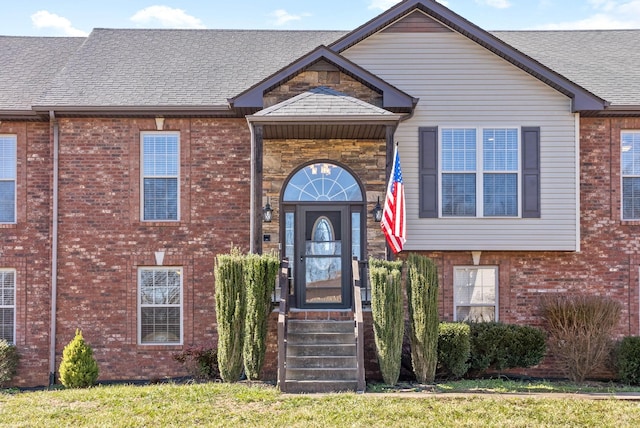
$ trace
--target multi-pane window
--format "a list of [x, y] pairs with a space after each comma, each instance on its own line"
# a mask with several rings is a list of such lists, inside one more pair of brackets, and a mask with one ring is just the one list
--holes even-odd
[[141, 134], [142, 144], [142, 217], [143, 221], [174, 221], [179, 219], [179, 134], [167, 132], [150, 132]]
[[621, 160], [622, 182], [622, 218], [630, 220], [640, 219], [640, 131], [625, 131], [621, 133]]
[[5, 340], [10, 343], [15, 343], [15, 270], [2, 269], [0, 272], [0, 340]]
[[16, 223], [16, 163], [16, 136], [0, 135], [0, 223]]
[[139, 340], [141, 344], [182, 344], [182, 269], [174, 267], [149, 267], [139, 269]]
[[454, 267], [454, 320], [459, 321], [484, 322], [497, 321], [497, 300], [498, 278], [498, 267], [477, 267]]
[[518, 216], [519, 148], [518, 128], [444, 128], [441, 132], [440, 156], [441, 160], [441, 181], [442, 217], [473, 217]]

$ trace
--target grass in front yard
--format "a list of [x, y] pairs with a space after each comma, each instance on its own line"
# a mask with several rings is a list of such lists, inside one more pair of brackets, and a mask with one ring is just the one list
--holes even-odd
[[640, 404], [631, 401], [505, 397], [492, 395], [462, 397], [433, 396], [428, 394], [418, 397], [375, 394], [282, 395], [273, 387], [209, 383], [205, 384], [169, 384], [145, 386], [105, 386], [82, 390], [58, 390], [4, 394], [0, 394], [0, 426], [115, 426], [122, 427], [145, 426], [264, 426], [323, 427], [346, 426], [363, 427], [470, 426], [513, 427], [571, 426], [632, 427], [640, 420]]
[[368, 392], [395, 392], [399, 390], [412, 391], [430, 391], [442, 393], [462, 393], [467, 392], [500, 393], [588, 393], [614, 394], [631, 392], [640, 393], [640, 386], [628, 386], [623, 384], [610, 382], [591, 382], [575, 383], [567, 381], [528, 380], [515, 380], [502, 377], [489, 379], [474, 379], [445, 382], [432, 385], [404, 384], [400, 383], [397, 387], [392, 387], [379, 383], [368, 384]]

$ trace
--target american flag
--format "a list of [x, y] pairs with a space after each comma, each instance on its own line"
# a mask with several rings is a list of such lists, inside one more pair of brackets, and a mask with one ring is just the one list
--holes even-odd
[[388, 243], [394, 254], [401, 251], [406, 240], [406, 224], [405, 220], [406, 214], [404, 192], [404, 188], [397, 143], [394, 154], [394, 160], [384, 206], [383, 217], [381, 223], [382, 230], [386, 237]]

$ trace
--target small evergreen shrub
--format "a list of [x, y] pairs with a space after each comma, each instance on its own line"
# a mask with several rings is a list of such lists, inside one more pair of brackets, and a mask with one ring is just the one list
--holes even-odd
[[619, 303], [609, 298], [585, 295], [575, 296], [553, 296], [544, 300], [542, 306], [542, 312], [549, 335], [549, 347], [559, 364], [559, 367], [570, 380], [580, 382], [604, 364], [611, 352], [612, 346], [612, 334], [619, 321], [621, 308]]
[[19, 355], [15, 346], [9, 343], [5, 340], [0, 340], [0, 387], [2, 387], [13, 378], [16, 372], [19, 359]]
[[211, 380], [220, 379], [220, 374], [218, 365], [217, 352], [216, 348], [210, 348], [199, 346], [195, 346], [191, 347], [187, 347], [182, 351], [173, 355], [173, 358], [185, 366], [193, 378], [200, 380]]
[[620, 380], [628, 384], [636, 385], [640, 385], [640, 337], [625, 337], [620, 342], [617, 347], [615, 354], [615, 366]]
[[452, 323], [444, 322], [439, 324], [438, 347], [438, 375], [447, 378], [460, 378], [466, 374], [469, 368], [470, 348], [470, 328], [468, 324], [464, 323]]
[[381, 372], [384, 382], [389, 385], [396, 385], [400, 372], [402, 352], [402, 346], [404, 331], [404, 320], [401, 281], [401, 271], [402, 261], [392, 262], [370, 259], [369, 264], [369, 271], [372, 294], [371, 301], [375, 343]]
[[438, 296], [438, 279], [436, 265], [432, 260], [419, 254], [411, 253], [408, 259], [407, 289], [411, 346], [411, 357], [413, 369], [418, 381], [422, 383], [433, 383], [435, 376], [438, 358], [438, 350], [437, 352], [439, 319], [437, 302]]
[[85, 388], [95, 384], [99, 374], [99, 370], [97, 362], [93, 356], [93, 349], [84, 341], [81, 330], [77, 329], [75, 336], [64, 348], [62, 360], [59, 369], [61, 383], [68, 388]]
[[253, 254], [245, 257], [244, 262], [246, 293], [246, 313], [243, 354], [245, 373], [249, 380], [255, 380], [259, 378], [264, 363], [266, 348], [267, 324], [272, 302], [271, 297], [275, 289], [275, 284], [279, 270], [280, 262], [277, 256], [272, 254], [257, 255]]
[[215, 289], [216, 313], [218, 336], [218, 344], [217, 355], [221, 378], [226, 382], [235, 382], [240, 380], [243, 368], [243, 359], [242, 355], [243, 349], [244, 329], [246, 313], [246, 291], [244, 275], [244, 265], [243, 258], [238, 249], [233, 248], [229, 254], [219, 254], [216, 259], [215, 270]]
[[489, 369], [500, 370], [512, 368], [524, 368], [533, 366], [539, 363], [546, 353], [545, 335], [542, 330], [528, 326], [522, 326], [497, 322], [489, 322], [485, 323], [470, 323], [470, 340], [471, 344], [470, 371], [477, 376]]

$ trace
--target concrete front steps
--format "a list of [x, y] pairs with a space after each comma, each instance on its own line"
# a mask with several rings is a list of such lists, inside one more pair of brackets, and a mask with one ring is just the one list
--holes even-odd
[[288, 324], [286, 355], [286, 372], [284, 388], [284, 392], [301, 393], [352, 391], [356, 391], [358, 374], [357, 361], [356, 340], [353, 320], [303, 320], [289, 319]]

